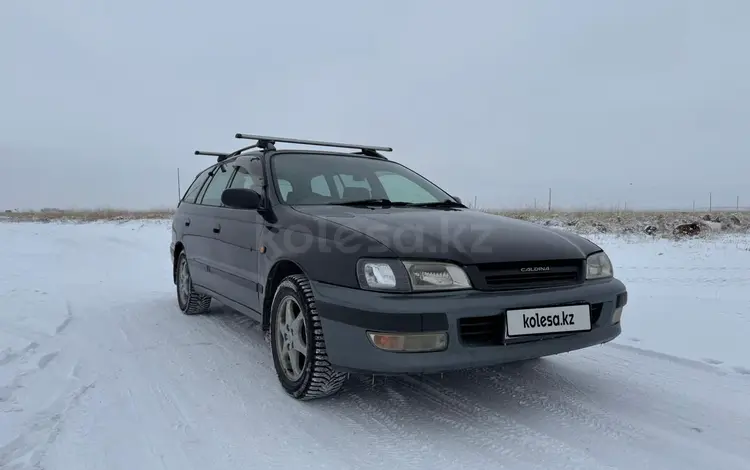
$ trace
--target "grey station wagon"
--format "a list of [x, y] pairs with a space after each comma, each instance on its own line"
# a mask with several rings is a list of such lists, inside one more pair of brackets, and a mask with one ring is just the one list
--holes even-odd
[[[216, 163], [199, 173], [185, 193], [174, 215], [170, 250], [179, 307], [186, 315], [207, 312], [212, 298], [260, 322], [270, 340], [274, 365], [283, 390], [296, 399], [322, 398], [338, 392], [351, 372], [378, 375], [431, 373], [533, 359], [606, 343], [621, 334], [620, 318], [628, 297], [625, 285], [614, 277], [611, 261], [599, 246], [570, 232], [473, 210], [422, 176], [382, 155], [392, 148], [237, 134], [256, 143], [230, 153], [195, 152], [216, 157]], [[277, 143], [302, 144], [314, 149], [276, 149]]]

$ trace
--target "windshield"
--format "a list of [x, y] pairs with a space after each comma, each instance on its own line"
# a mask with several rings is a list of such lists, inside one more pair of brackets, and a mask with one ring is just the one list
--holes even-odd
[[416, 173], [395, 162], [365, 157], [316, 154], [279, 153], [272, 157], [273, 174], [281, 199], [288, 204], [303, 205], [337, 204], [372, 199], [385, 199], [399, 203], [423, 204], [454, 200], [450, 195]]

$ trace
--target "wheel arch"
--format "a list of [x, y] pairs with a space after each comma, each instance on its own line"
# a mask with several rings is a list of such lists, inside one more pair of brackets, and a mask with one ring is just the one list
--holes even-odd
[[264, 288], [264, 294], [262, 306], [263, 315], [262, 324], [263, 330], [267, 330], [270, 326], [271, 307], [276, 290], [283, 279], [290, 275], [297, 274], [308, 275], [298, 262], [286, 258], [277, 260], [269, 271]]

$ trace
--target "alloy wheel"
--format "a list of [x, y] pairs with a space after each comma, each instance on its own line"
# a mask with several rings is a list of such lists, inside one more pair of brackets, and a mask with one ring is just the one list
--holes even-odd
[[307, 360], [308, 353], [307, 340], [307, 327], [305, 317], [301, 307], [293, 296], [286, 296], [279, 305], [279, 310], [276, 316], [276, 346], [279, 359], [285, 376], [291, 381], [297, 381], [303, 374]]

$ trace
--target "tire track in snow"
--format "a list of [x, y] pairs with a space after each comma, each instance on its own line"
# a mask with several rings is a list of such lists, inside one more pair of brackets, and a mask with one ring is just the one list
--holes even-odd
[[351, 376], [344, 391], [345, 395], [339, 396], [330, 404], [325, 405], [326, 410], [349, 424], [347, 428], [367, 436], [366, 440], [372, 443], [373, 450], [367, 453], [369, 458], [380, 459], [382, 468], [393, 468], [394, 464], [400, 468], [421, 469], [426, 466], [438, 468], [455, 468], [459, 465], [482, 468], [493, 462], [475, 453], [464, 454], [455, 452], [461, 445], [444, 446], [442, 440], [437, 440], [429, 415], [423, 415], [409, 405], [408, 398], [400, 403], [404, 406], [389, 407], [382, 399], [381, 391], [376, 388], [368, 388], [369, 378]]
[[[669, 468], [676, 459], [687, 464], [691, 458], [678, 457], [673, 453], [695, 439], [695, 432], [683, 426], [681, 431], [673, 429], [670, 425], [677, 423], [678, 417], [671, 415], [661, 417], [653, 413], [655, 407], [650, 405], [650, 412], [642, 410], [634, 415], [608, 402], [608, 412], [599, 415], [603, 426], [614, 428], [618, 431], [629, 429], [634, 432], [624, 433], [618, 438], [604, 437], [595, 429], [577, 425], [574, 413], [551, 414], [546, 402], [549, 398], [539, 395], [538, 387], [542, 386], [545, 395], [561, 387], [557, 380], [542, 380], [535, 374], [521, 374], [517, 376], [495, 376], [493, 384], [493, 370], [482, 370], [475, 372], [451, 374], [448, 380], [439, 382], [429, 378], [423, 380], [428, 383], [435, 383], [442, 393], [450, 394], [457, 393], [456, 399], [467, 399], [491, 409], [489, 413], [502, 414], [539, 433], [559, 442], [561, 452], [567, 456], [566, 447], [572, 456], [585, 454], [591, 461], [568, 462], [574, 468], [620, 468], [621, 463], [617, 456], [622, 455], [625, 448], [638, 450], [627, 455], [628, 467]], [[707, 449], [714, 452], [724, 448], [730, 453], [722, 457], [728, 468], [735, 468], [736, 463], [735, 456], [740, 455], [736, 447], [717, 442]], [[571, 376], [580, 378], [583, 384], [596, 382], [588, 382], [589, 371], [565, 369]], [[558, 397], [564, 409], [568, 392], [563, 391]], [[553, 455], [548, 464], [558, 469], [559, 462]], [[702, 455], [698, 461], [716, 459], [717, 455], [709, 457]], [[596, 393], [606, 397], [607, 392], [599, 388]], [[641, 399], [628, 400], [629, 405], [637, 404]], [[624, 417], [613, 419], [612, 414]], [[538, 451], [532, 448], [530, 452]]]
[[0, 413], [18, 413], [23, 411], [23, 408], [19, 405], [15, 395], [17, 391], [23, 388], [22, 382], [24, 374], [21, 373], [16, 375], [10, 384], [0, 387]]
[[[687, 367], [707, 372], [721, 376], [725, 376], [732, 373], [729, 369], [716, 366], [724, 363], [713, 358], [704, 362], [688, 358], [685, 358], [652, 350], [644, 347], [638, 347], [630, 345], [612, 342], [606, 345], [608, 347], [625, 351], [655, 359], [667, 361]], [[748, 375], [742, 373], [735, 368], [735, 371], [743, 375]]]
[[[156, 346], [139, 344], [129, 355], [144, 364], [140, 372], [159, 386], [145, 391], [145, 403], [158, 403], [146, 419], [154, 423], [169, 422], [176, 434], [165, 440], [166, 445], [189, 449], [205, 443], [216, 444], [209, 436], [226, 436], [230, 429], [235, 428], [235, 440], [222, 439], [222, 462], [240, 460], [249, 449], [236, 440], [236, 434], [253, 433], [247, 439], [259, 454], [268, 453], [264, 458], [256, 454], [255, 463], [263, 468], [286, 468], [287, 459], [276, 454], [273, 447], [279, 445], [279, 437], [263, 434], [263, 427], [270, 426], [283, 428], [285, 444], [296, 449], [292, 454], [307, 453], [312, 456], [335, 449], [335, 455], [320, 456], [324, 459], [310, 464], [308, 468], [354, 468], [367, 463], [359, 460], [361, 446], [338, 434], [321, 433], [321, 423], [332, 419], [314, 408], [299, 404], [284, 395], [277, 381], [270, 359], [271, 354], [253, 320], [235, 313], [219, 310], [204, 316], [186, 317], [170, 302], [167, 307], [161, 299], [152, 304], [136, 308], [131, 304], [120, 321], [120, 334], [132, 338], [131, 331], [144, 328], [144, 322], [155, 318], [153, 308], [159, 305], [163, 310], [157, 314], [168, 314], [174, 322], [168, 325], [175, 330]], [[198, 465], [208, 455], [191, 452], [183, 455]], [[188, 348], [196, 342], [202, 345], [201, 349]], [[290, 412], [290, 406], [296, 408], [296, 415]], [[268, 439], [275, 441], [270, 445], [263, 444]], [[205, 466], [218, 464], [207, 460]], [[211, 408], [210, 418], [205, 412]]]
[[493, 392], [497, 391], [502, 394], [511, 393], [524, 397], [520, 405], [537, 409], [536, 404], [540, 404], [545, 416], [554, 416], [566, 427], [580, 424], [602, 436], [614, 440], [640, 437], [639, 430], [613, 418], [611, 414], [597, 405], [593, 396], [584, 391], [583, 385], [578, 384], [559, 371], [555, 359], [543, 359], [529, 369], [490, 370], [487, 376], [473, 375], [472, 382], [477, 384], [486, 379], [493, 387]]
[[[619, 442], [640, 442], [649, 447], [641, 430], [614, 416], [607, 410], [597, 406], [595, 397], [583, 392], [582, 386], [560, 374], [554, 363], [542, 358], [542, 363], [514, 365], [507, 367], [485, 369], [469, 374], [465, 382], [452, 382], [445, 385], [482, 403], [494, 411], [509, 413], [525, 425], [543, 432], [568, 447], [585, 453], [595, 459], [606, 459], [621, 450]], [[604, 469], [604, 462], [597, 460], [596, 466]], [[637, 457], [632, 457], [631, 461], [636, 462]]]
[[[599, 355], [584, 351], [576, 357], [576, 364], [566, 368], [565, 373], [573, 377], [585, 369], [598, 369], [603, 372], [592, 385], [599, 389], [598, 398], [614, 414], [638, 427], [646, 439], [640, 442], [628, 442], [630, 446], [637, 445], [641, 455], [648, 456], [652, 463], [663, 459], [664, 466], [673, 465], [676, 460], [687, 466], [702, 463], [719, 468], [722, 461], [726, 468], [735, 468], [736, 462], [748, 459], [747, 449], [750, 449], [750, 402], [746, 399], [749, 382], [735, 375], [724, 372], [699, 362], [638, 349], [607, 345]], [[721, 383], [722, 399], [717, 399], [710, 384]], [[648, 366], [641, 370], [630, 366], [633, 362]], [[727, 433], [722, 428], [735, 429], [735, 433]], [[628, 387], [620, 386], [626, 378]], [[669, 449], [688, 451], [675, 452]], [[715, 423], [721, 423], [718, 429]]]
[[[2, 372], [12, 377], [5, 385], [0, 386], [0, 413], [24, 413], [24, 408], [20, 403], [17, 394], [25, 388], [25, 383], [34, 379], [37, 374], [43, 372], [60, 355], [62, 344], [55, 338], [57, 334], [46, 334], [38, 333], [40, 340], [32, 342], [22, 349], [6, 353], [0, 360], [0, 364], [3, 368]], [[55, 375], [55, 371], [53, 370], [45, 376]], [[50, 387], [49, 392], [54, 392], [54, 387]], [[62, 387], [67, 386], [64, 380]]]
[[[557, 412], [557, 417], [565, 422], [569, 419], [578, 422], [611, 440], [632, 439], [639, 439], [643, 437], [641, 431], [634, 426], [614, 416], [598, 403], [594, 394], [586, 391], [582, 385], [576, 383], [563, 373], [560, 373], [554, 364], [543, 364], [533, 368], [534, 373], [547, 382], [556, 384], [542, 392], [531, 391], [532, 394], [539, 394], [543, 397], [549, 397], [550, 406], [557, 408], [565, 408], [567, 412]], [[504, 387], [503, 380], [499, 375], [492, 375], [489, 380], [500, 388]], [[520, 387], [523, 394], [527, 392], [534, 381], [526, 379]], [[541, 359], [548, 362], [548, 359]]]
[[[447, 386], [428, 376], [418, 378], [408, 377], [401, 379], [406, 386], [411, 388], [416, 392], [416, 396], [431, 400], [441, 408], [435, 414], [437, 419], [448, 420], [447, 416], [454, 416], [448, 422], [454, 421], [457, 427], [462, 430], [462, 436], [471, 436], [472, 441], [479, 439], [483, 446], [503, 459], [513, 459], [514, 469], [518, 462], [523, 462], [530, 468], [547, 469], [553, 462], [556, 468], [580, 468], [594, 463], [586, 452], [571, 446], [542, 431], [529, 426], [513, 418], [501, 409], [494, 409], [481, 400], [476, 399], [477, 395]], [[497, 398], [501, 398], [505, 395], [496, 387], [487, 390], [487, 385], [467, 380], [473, 374], [464, 372], [454, 374], [446, 374], [450, 378], [460, 377], [471, 389], [476, 388]]]
[[4, 366], [12, 362], [16, 361], [23, 360], [36, 351], [40, 345], [38, 342], [32, 342], [19, 351], [15, 351], [8, 349], [5, 350], [5, 354], [0, 358], [0, 366]]
[[49, 448], [61, 433], [66, 416], [79, 402], [84, 395], [91, 389], [95, 387], [95, 381], [79, 388], [71, 393], [60, 395], [51, 406], [42, 412], [36, 414], [35, 418], [21, 431], [17, 437], [7, 444], [0, 447], [0, 469], [14, 463], [14, 467], [20, 470], [25, 468], [32, 469], [42, 468], [41, 463]]

